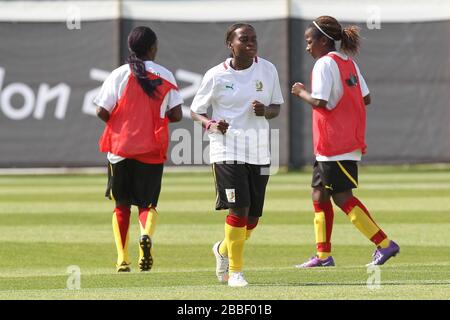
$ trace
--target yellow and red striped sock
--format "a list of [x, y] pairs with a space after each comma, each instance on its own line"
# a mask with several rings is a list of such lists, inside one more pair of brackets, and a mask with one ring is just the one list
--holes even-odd
[[[155, 231], [158, 218], [158, 214], [155, 207], [151, 207], [149, 208], [139, 208], [139, 218], [140, 232], [141, 236], [146, 235], [153, 239]], [[138, 261], [140, 261], [144, 255], [143, 250], [139, 244], [139, 256]], [[153, 254], [153, 244], [150, 250]]]
[[158, 218], [158, 214], [155, 207], [152, 207], [148, 208], [139, 208], [139, 220], [141, 235], [147, 235], [151, 237], [152, 238], [155, 232], [157, 222]]
[[360, 232], [376, 245], [382, 248], [386, 248], [389, 244], [389, 240], [386, 235], [381, 229], [374, 221], [366, 207], [355, 197], [351, 197], [342, 207], [341, 209], [346, 213], [350, 220]]
[[[256, 227], [258, 223], [259, 219], [259, 218], [252, 217], [251, 221], [253, 222], [249, 223], [250, 219], [248, 219], [246, 229], [246, 239], [247, 241], [250, 237], [253, 231]], [[222, 256], [227, 257], [228, 255], [227, 243], [226, 238], [224, 238], [221, 243], [218, 250], [219, 252]]]
[[332, 204], [330, 200], [324, 202], [313, 201], [313, 204], [315, 212], [314, 224], [315, 230], [315, 237], [316, 241], [317, 255], [320, 259], [324, 259], [328, 258], [331, 254], [331, 236], [333, 227], [334, 213]]
[[113, 231], [118, 255], [117, 262], [118, 267], [123, 263], [129, 264], [130, 260], [128, 254], [128, 234], [130, 218], [130, 207], [124, 206], [117, 206], [114, 211], [112, 221]]
[[225, 228], [225, 237], [227, 245], [228, 256], [229, 262], [229, 272], [241, 272], [243, 264], [243, 256], [244, 246], [246, 235], [246, 228], [247, 218], [240, 217], [229, 214], [226, 219]]

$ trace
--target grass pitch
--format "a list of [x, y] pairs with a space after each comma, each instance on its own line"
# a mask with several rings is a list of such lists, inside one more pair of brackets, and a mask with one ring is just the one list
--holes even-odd
[[[106, 179], [103, 175], [22, 176], [0, 176], [0, 299], [264, 299], [450, 299], [450, 168], [422, 167], [363, 167], [360, 171], [360, 188], [355, 193], [365, 204], [384, 231], [401, 245], [401, 253], [380, 268], [380, 287], [370, 289], [366, 283], [371, 274], [364, 265], [370, 261], [374, 247], [351, 224], [340, 210], [335, 206], [335, 226], [333, 232], [333, 256], [337, 264], [335, 268], [301, 270], [293, 268], [314, 254], [313, 212], [310, 197], [310, 171], [273, 175], [268, 186], [264, 216], [245, 248], [245, 275], [251, 286], [244, 288], [231, 288], [217, 283], [215, 275], [215, 260], [211, 250], [212, 245], [223, 236], [224, 211], [218, 213], [213, 210], [215, 195], [212, 175], [208, 173], [165, 173], [159, 207], [160, 216], [154, 242], [155, 265], [149, 273], [139, 273], [137, 266], [138, 212], [134, 207], [130, 228], [130, 255], [133, 259], [132, 272], [128, 274], [117, 274], [114, 267], [116, 256], [111, 226], [113, 203], [103, 197]], [[81, 273], [79, 290], [67, 290], [68, 266], [79, 266]]]

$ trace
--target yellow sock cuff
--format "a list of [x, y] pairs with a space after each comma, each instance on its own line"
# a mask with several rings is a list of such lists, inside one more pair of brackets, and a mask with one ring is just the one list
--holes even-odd
[[377, 245], [384, 249], [388, 247], [390, 243], [390, 240], [387, 238], [386, 238]]
[[329, 252], [317, 252], [317, 255], [319, 259], [325, 259], [331, 256], [331, 253]]

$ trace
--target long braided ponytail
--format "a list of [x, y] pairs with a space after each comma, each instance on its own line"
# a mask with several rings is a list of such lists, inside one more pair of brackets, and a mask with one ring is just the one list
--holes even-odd
[[131, 71], [138, 81], [140, 85], [149, 97], [153, 97], [156, 89], [162, 83], [161, 79], [151, 80], [148, 78], [144, 62], [142, 59], [148, 52], [151, 47], [156, 43], [157, 39], [156, 35], [149, 27], [139, 26], [132, 30], [128, 37], [128, 45], [130, 52], [130, 56], [126, 59], [130, 67]]

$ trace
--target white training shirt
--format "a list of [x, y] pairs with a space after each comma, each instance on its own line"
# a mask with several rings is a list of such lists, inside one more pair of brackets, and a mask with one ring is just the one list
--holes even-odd
[[271, 104], [280, 104], [284, 102], [281, 92], [277, 70], [273, 64], [258, 56], [249, 68], [242, 70], [235, 70], [230, 65], [231, 58], [207, 71], [203, 78], [201, 85], [191, 105], [191, 110], [198, 114], [206, 114], [209, 107], [212, 106], [212, 119], [216, 121], [225, 120], [230, 124], [225, 136], [219, 133], [208, 133], [210, 141], [210, 162], [235, 161], [261, 165], [270, 164], [269, 139], [269, 124], [265, 116], [256, 116], [252, 108], [252, 102], [256, 100], [267, 106]]
[[[111, 113], [114, 108], [121, 97], [126, 87], [131, 71], [128, 64], [124, 64], [111, 72], [111, 73], [104, 82], [100, 91], [93, 102], [98, 106], [102, 107]], [[163, 119], [167, 111], [183, 103], [183, 99], [177, 90], [171, 89], [164, 99], [161, 105], [161, 111], [160, 115]], [[172, 73], [162, 66], [152, 61], [145, 61], [145, 66], [147, 71], [157, 75], [176, 86], [177, 86], [176, 81]], [[114, 154], [108, 153], [107, 157], [110, 163], [114, 164], [124, 159], [124, 158]]]
[[[343, 94], [343, 89], [339, 69], [336, 62], [330, 57], [325, 55], [317, 60], [313, 68], [312, 75], [312, 89], [311, 96], [316, 99], [324, 100], [328, 102], [326, 107], [329, 111], [336, 107]], [[356, 150], [352, 152], [329, 157], [318, 154], [316, 154], [316, 161], [340, 161], [347, 160], [360, 161], [362, 156], [361, 150]], [[367, 85], [356, 63], [354, 62], [360, 85], [362, 96], [365, 97], [370, 93]], [[329, 53], [335, 54], [345, 60], [349, 57], [341, 52], [333, 51]]]

